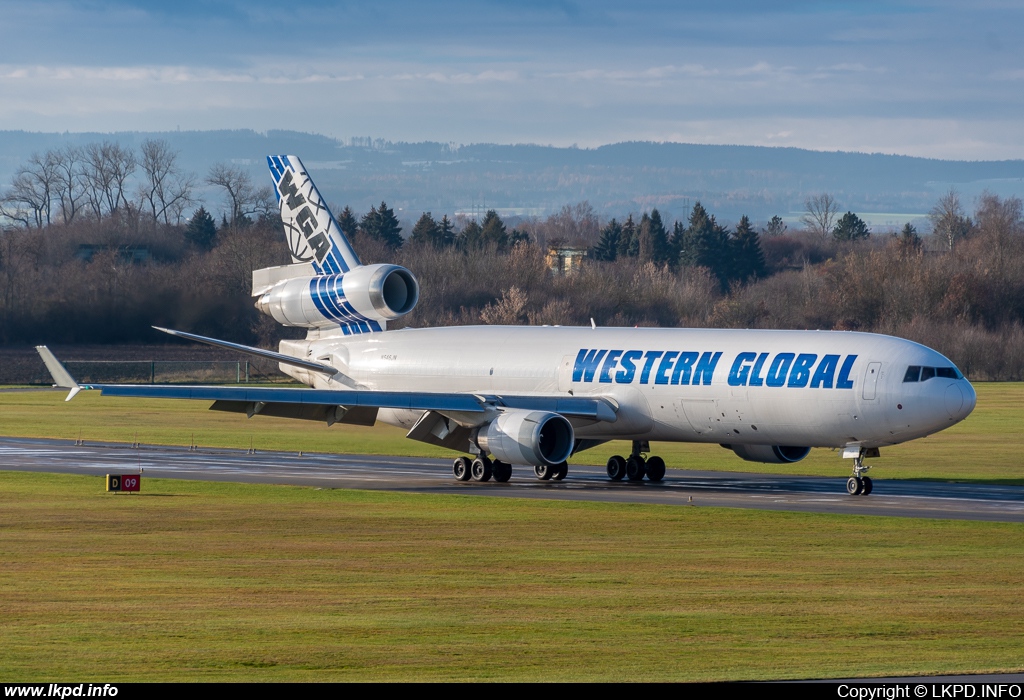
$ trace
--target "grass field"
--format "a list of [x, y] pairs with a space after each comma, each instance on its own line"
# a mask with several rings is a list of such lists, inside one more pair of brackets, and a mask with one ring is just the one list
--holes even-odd
[[553, 502], [147, 479], [141, 495], [107, 495], [99, 477], [0, 472], [0, 679], [11, 681], [246, 680], [697, 680], [792, 678], [1022, 670], [1024, 663], [1024, 613], [1019, 605], [1024, 573], [1024, 525], [613, 504]]
[[[241, 415], [209, 411], [207, 402], [198, 401], [103, 398], [96, 392], [84, 392], [70, 403], [64, 403], [64, 392], [36, 392], [28, 393], [0, 393], [0, 435], [129, 442], [188, 445], [193, 438], [201, 446], [292, 451], [383, 454], [453, 458], [452, 452], [403, 438], [405, 432], [382, 424], [371, 428], [316, 423], [257, 416], [250, 420]], [[920, 478], [1024, 484], [1024, 465], [1020, 449], [1024, 436], [1024, 383], [977, 383], [978, 406], [967, 420], [936, 435], [883, 450], [883, 458], [872, 461], [874, 478]], [[716, 445], [654, 443], [651, 450], [664, 457], [670, 467], [713, 470], [770, 471], [781, 473], [846, 476], [851, 465], [831, 450], [814, 450], [808, 458], [793, 465], [761, 465], [744, 461]], [[613, 442], [575, 456], [570, 462], [603, 465], [611, 454], [628, 454], [628, 443]]]

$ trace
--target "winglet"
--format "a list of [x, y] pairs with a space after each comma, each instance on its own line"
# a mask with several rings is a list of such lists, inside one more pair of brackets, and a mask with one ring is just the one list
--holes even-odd
[[54, 385], [58, 387], [71, 389], [65, 401], [69, 401], [77, 395], [83, 388], [74, 379], [46, 346], [36, 346], [37, 351], [43, 360], [55, 383]]

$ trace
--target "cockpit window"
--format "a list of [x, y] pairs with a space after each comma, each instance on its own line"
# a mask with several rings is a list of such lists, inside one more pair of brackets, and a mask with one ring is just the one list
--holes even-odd
[[904, 383], [913, 382], [923, 382], [935, 377], [953, 379], [962, 379], [963, 375], [957, 368], [952, 366], [944, 367], [931, 367], [909, 366], [904, 377]]

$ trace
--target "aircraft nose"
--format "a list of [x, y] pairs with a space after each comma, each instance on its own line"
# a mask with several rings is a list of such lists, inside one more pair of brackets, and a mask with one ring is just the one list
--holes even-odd
[[975, 408], [977, 398], [975, 388], [967, 381], [965, 380], [960, 383], [963, 396], [963, 401], [958, 416], [956, 416], [956, 420], [962, 420], [968, 416]]
[[970, 383], [965, 381], [949, 385], [946, 389], [944, 395], [944, 402], [945, 408], [950, 418], [955, 421], [962, 420], [973, 411], [976, 403], [976, 394]]

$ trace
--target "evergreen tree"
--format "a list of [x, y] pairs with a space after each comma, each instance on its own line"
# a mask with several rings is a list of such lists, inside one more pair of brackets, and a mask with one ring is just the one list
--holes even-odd
[[680, 255], [680, 264], [684, 266], [707, 267], [717, 276], [724, 290], [733, 274], [733, 259], [728, 230], [718, 224], [713, 215], [709, 215], [699, 201], [694, 206], [688, 221], [689, 225], [683, 237], [683, 243]]
[[471, 220], [465, 227], [459, 235], [457, 240], [460, 248], [470, 251], [478, 249], [483, 246], [483, 232], [481, 227], [475, 220]]
[[622, 225], [617, 248], [617, 258], [633, 257], [637, 257], [639, 252], [639, 247], [638, 232], [631, 213]]
[[193, 217], [189, 220], [184, 233], [186, 239], [194, 246], [202, 250], [210, 250], [213, 246], [217, 231], [215, 222], [211, 215], [202, 206], [194, 212]]
[[744, 215], [737, 226], [732, 241], [734, 255], [733, 278], [745, 282], [751, 279], [764, 278], [766, 269], [763, 251], [761, 247], [759, 234], [752, 227], [748, 217]]
[[677, 220], [673, 225], [673, 232], [669, 242], [670, 248], [670, 262], [674, 265], [679, 262], [680, 254], [684, 244], [686, 228], [683, 223]]
[[505, 249], [508, 245], [509, 241], [509, 237], [504, 223], [498, 215], [495, 210], [491, 209], [486, 212], [484, 219], [481, 225], [482, 245], [494, 245], [500, 250]]
[[920, 237], [917, 232], [916, 228], [911, 223], [907, 222], [904, 226], [901, 231], [896, 237], [901, 252], [908, 253], [919, 251], [922, 247], [922, 242]]
[[651, 229], [651, 218], [646, 212], [642, 214], [637, 234], [638, 248], [638, 252], [637, 257], [640, 262], [644, 263], [653, 261], [654, 257], [653, 245]]
[[352, 210], [349, 206], [345, 206], [337, 220], [338, 225], [341, 231], [349, 241], [354, 240], [358, 232], [358, 222]]
[[618, 246], [623, 227], [614, 218], [601, 230], [599, 242], [593, 251], [592, 257], [597, 260], [610, 262], [616, 260], [618, 253]]
[[509, 233], [509, 247], [511, 248], [521, 242], [529, 244], [531, 239], [529, 233], [515, 228], [510, 235]]
[[439, 223], [438, 230], [438, 242], [441, 247], [449, 247], [454, 245], [456, 237], [453, 224], [447, 215], [443, 215], [442, 219]]
[[439, 248], [440, 228], [430, 212], [425, 212], [421, 216], [413, 228], [410, 237], [410, 242], [422, 245], [430, 245]]
[[779, 236], [785, 233], [788, 228], [780, 216], [776, 215], [775, 214], [769, 222], [764, 232], [766, 236], [771, 237]]
[[653, 209], [650, 215], [649, 228], [650, 237], [652, 252], [652, 258], [656, 263], [663, 264], [671, 261], [672, 255], [672, 250], [666, 230], [660, 214], [657, 209]]
[[400, 234], [401, 229], [392, 209], [388, 208], [383, 200], [379, 209], [372, 207], [370, 212], [364, 216], [359, 225], [360, 230], [370, 236], [382, 242], [390, 248], [395, 249], [400, 248], [404, 241]]
[[852, 241], [862, 239], [866, 239], [870, 236], [870, 232], [865, 222], [852, 212], [848, 211], [838, 222], [832, 232], [833, 238], [838, 241]]

